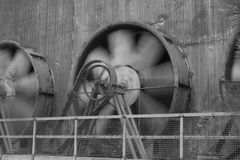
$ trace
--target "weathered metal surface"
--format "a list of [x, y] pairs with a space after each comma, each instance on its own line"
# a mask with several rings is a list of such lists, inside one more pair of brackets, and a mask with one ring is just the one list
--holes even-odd
[[[191, 112], [227, 111], [232, 109], [215, 104], [219, 97], [219, 89], [218, 82], [225, 69], [226, 51], [232, 30], [229, 26], [230, 23], [225, 14], [226, 9], [231, 1], [225, 0], [146, 0], [103, 0], [99, 1], [93, 0], [72, 0], [68, 1], [62, 0], [40, 0], [36, 1], [28, 0], [1, 0], [0, 5], [0, 24], [1, 28], [0, 33], [0, 40], [7, 39], [15, 40], [44, 54], [52, 69], [56, 82], [56, 95], [53, 114], [60, 115], [67, 98], [68, 83], [71, 76], [69, 76], [72, 63], [80, 56], [79, 54], [83, 45], [93, 34], [98, 29], [103, 26], [116, 22], [133, 21], [150, 24], [164, 31], [173, 37], [182, 44], [192, 72], [193, 72], [192, 85], [191, 104], [189, 108]], [[194, 128], [189, 128], [190, 131], [197, 132]]]
[[35, 1], [29, 0], [3, 0], [0, 3], [1, 12], [0, 10], [0, 24], [1, 28], [0, 33], [0, 40], [13, 40], [19, 42], [23, 46], [27, 46], [39, 52], [43, 53], [48, 63], [52, 69], [55, 78], [56, 90], [56, 98], [55, 96], [53, 115], [60, 115], [67, 98], [68, 83], [69, 75], [71, 68], [73, 51], [72, 50], [73, 17], [73, 0], [50, 0], [52, 1], [44, 0], [39, 0]]

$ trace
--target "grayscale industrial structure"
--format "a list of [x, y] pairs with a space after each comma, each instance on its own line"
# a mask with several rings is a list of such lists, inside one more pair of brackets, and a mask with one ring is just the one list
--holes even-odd
[[240, 0], [234, 0], [56, 0], [0, 0], [0, 7], [0, 160], [126, 160], [140, 159], [145, 160], [236, 160], [240, 159], [240, 10]]

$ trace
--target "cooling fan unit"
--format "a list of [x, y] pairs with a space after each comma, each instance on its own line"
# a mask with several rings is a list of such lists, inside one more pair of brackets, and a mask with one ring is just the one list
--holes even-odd
[[[39, 53], [37, 53], [30, 49], [23, 48], [18, 44], [14, 42], [10, 41], [2, 41], [0, 44], [0, 72], [1, 80], [0, 78], [1, 114], [1, 118], [15, 118], [17, 119], [34, 117], [49, 116], [51, 109], [54, 91], [53, 81], [53, 77], [52, 73], [43, 56]], [[2, 135], [32, 135], [32, 122], [26, 121], [18, 121], [16, 122], [5, 122], [0, 125], [0, 131]], [[15, 139], [4, 138], [1, 148], [8, 153], [18, 153], [19, 149], [23, 146], [22, 140], [15, 138]]]
[[[75, 66], [73, 90], [65, 109], [62, 114], [65, 115], [73, 103], [76, 115], [110, 115], [119, 114], [123, 115], [134, 114], [161, 114], [177, 112], [185, 112], [188, 105], [190, 90], [190, 73], [188, 65], [181, 48], [173, 41], [168, 37], [162, 33], [146, 25], [130, 22], [111, 25], [107, 26], [100, 30], [94, 35], [83, 49], [80, 57]], [[160, 134], [166, 126], [167, 122], [152, 118], [150, 123], [144, 125], [145, 122], [138, 123], [134, 120], [130, 119], [127, 123], [129, 130], [129, 134], [139, 134], [142, 132], [157, 129]], [[109, 127], [111, 124], [111, 120], [97, 120], [93, 123], [85, 123], [83, 122], [79, 124], [79, 134], [81, 134], [86, 126], [88, 133], [99, 135], [104, 135], [108, 134]], [[141, 140], [129, 142], [129, 145], [136, 149], [140, 152], [145, 150]], [[141, 125], [146, 127], [140, 130]], [[133, 149], [130, 153], [134, 154]], [[140, 155], [145, 158], [146, 155]], [[115, 126], [112, 128], [119, 128]]]

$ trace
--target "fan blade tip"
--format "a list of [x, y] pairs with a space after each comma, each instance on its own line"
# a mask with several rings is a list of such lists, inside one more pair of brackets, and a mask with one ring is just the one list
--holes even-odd
[[109, 62], [110, 60], [109, 53], [108, 55], [107, 50], [102, 47], [97, 47], [91, 51], [88, 56], [86, 60], [86, 63], [91, 61], [94, 60], [100, 60], [104, 62]]
[[6, 70], [11, 62], [12, 56], [11, 57], [11, 52], [9, 50], [3, 49], [1, 50], [0, 51], [0, 76], [3, 76], [6, 71]]
[[19, 78], [25, 75], [30, 71], [32, 66], [31, 61], [27, 54], [23, 50], [19, 49], [18, 49], [15, 54], [11, 62], [6, 70], [5, 75], [7, 77], [9, 77], [13, 79]]
[[134, 52], [135, 48], [135, 38], [132, 32], [128, 30], [123, 29], [121, 30], [113, 31], [113, 32], [109, 34], [108, 39], [109, 45], [109, 49], [112, 54], [111, 55], [111, 63], [113, 66], [126, 65], [130, 63], [132, 61], [129, 59], [133, 59], [134, 58], [132, 53]]
[[132, 33], [130, 31], [126, 30], [119, 30], [115, 31], [109, 34], [108, 39], [110, 45], [110, 49], [113, 49], [117, 47], [117, 46], [121, 46], [129, 48], [132, 48], [133, 46], [134, 41], [134, 37]]

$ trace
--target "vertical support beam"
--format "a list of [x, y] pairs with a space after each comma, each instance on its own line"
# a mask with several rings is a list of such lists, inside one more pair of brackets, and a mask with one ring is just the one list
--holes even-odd
[[74, 121], [74, 157], [76, 160], [77, 156], [77, 131], [78, 125], [78, 121], [76, 118]]
[[[13, 153], [13, 151], [12, 140], [9, 138], [3, 138], [3, 141], [6, 148], [7, 153]], [[3, 121], [0, 125], [0, 133], [3, 135], [10, 135], [8, 128], [7, 122], [5, 121]], [[0, 104], [3, 106], [0, 107], [1, 111], [1, 117], [2, 119], [6, 119], [5, 112], [3, 108], [4, 108], [6, 104], [5, 103], [3, 98], [0, 100], [4, 103]]]
[[183, 142], [184, 138], [183, 133], [183, 125], [184, 127], [183, 122], [183, 116], [180, 116], [180, 147], [179, 145], [180, 149], [180, 160], [183, 160]]
[[34, 159], [34, 157], [36, 150], [36, 133], [37, 125], [37, 121], [35, 118], [33, 121], [33, 131], [32, 144], [32, 156], [33, 158], [31, 159]]
[[122, 159], [125, 160], [126, 156], [126, 118], [127, 117], [123, 116], [123, 137], [122, 141], [123, 139], [122, 148]]

